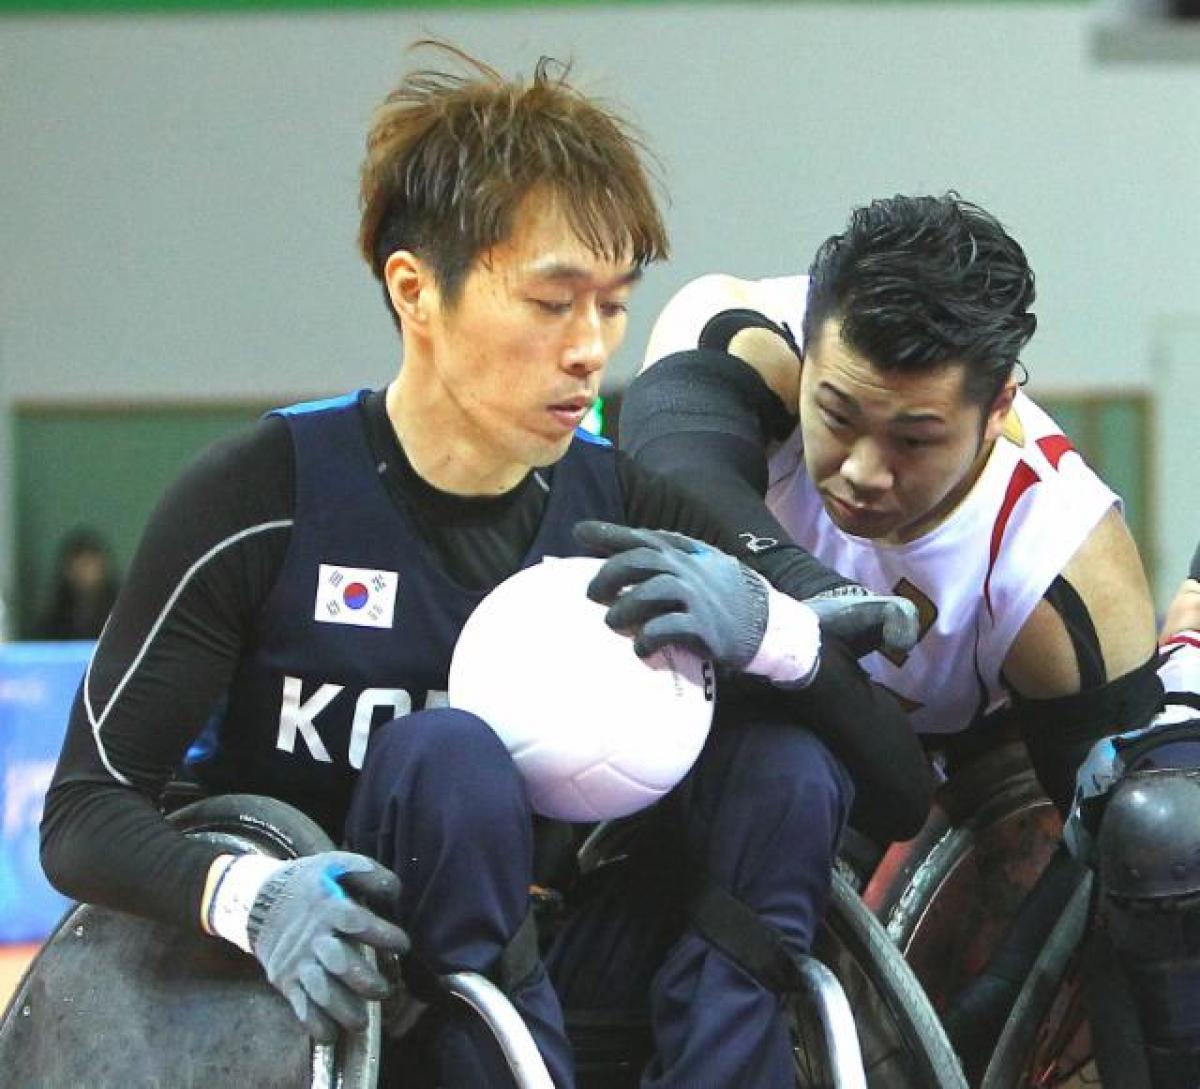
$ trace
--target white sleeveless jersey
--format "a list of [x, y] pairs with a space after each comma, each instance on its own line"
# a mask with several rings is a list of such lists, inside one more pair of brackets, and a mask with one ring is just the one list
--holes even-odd
[[[923, 733], [959, 732], [1008, 700], [999, 676], [1012, 642], [1051, 583], [1117, 498], [1076, 452], [1053, 420], [1023, 393], [1018, 393], [1002, 438], [998, 439], [978, 481], [947, 519], [919, 539], [900, 546], [847, 535], [831, 521], [805, 469], [799, 427], [771, 457], [767, 505], [796, 542], [841, 573], [878, 592], [902, 594], [916, 603], [921, 619], [922, 638], [908, 655], [892, 659], [876, 652], [862, 660], [873, 679], [896, 694], [909, 710], [915, 729]], [[806, 276], [760, 281], [754, 286], [762, 312], [800, 335], [807, 288]]]

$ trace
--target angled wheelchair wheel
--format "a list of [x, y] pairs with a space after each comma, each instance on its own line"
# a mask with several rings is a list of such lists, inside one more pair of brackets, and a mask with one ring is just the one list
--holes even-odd
[[1060, 842], [1061, 819], [1038, 784], [1021, 745], [997, 749], [952, 780], [941, 793], [924, 831], [910, 844], [891, 848], [864, 890], [863, 899], [880, 920], [925, 989], [936, 1010], [944, 1011], [952, 998], [982, 970]]
[[[872, 915], [843, 876], [835, 872], [829, 906], [814, 948], [814, 955], [834, 972], [853, 1013], [862, 1063], [869, 1089], [966, 1089], [966, 1082], [957, 1059], [923, 988], [877, 919]], [[817, 1089], [822, 1082], [798, 1080], [799, 1089]]]
[[1090, 1033], [1082, 1001], [1079, 973], [1081, 946], [1088, 927], [1092, 875], [1089, 871], [1079, 885], [1047, 941], [1024, 984], [987, 1067], [979, 1089], [1080, 1089], [1102, 1085], [1093, 1060]]
[[[0, 1025], [0, 1070], [17, 1075], [13, 1084], [111, 1089], [170, 1086], [174, 1089], [210, 1089], [217, 1086], [254, 1086], [258, 1089], [291, 1089], [320, 1086], [329, 1089], [373, 1089], [378, 1079], [380, 1027], [378, 1005], [373, 1006], [366, 1031], [343, 1034], [335, 1046], [316, 1045], [294, 1017], [288, 1003], [265, 979], [257, 962], [222, 940], [91, 905], [78, 905], [69, 911], [28, 968]], [[301, 813], [278, 801], [245, 794], [209, 798], [173, 813], [170, 820], [186, 834], [245, 851], [286, 858], [331, 848], [326, 834]]]
[[[936, 1010], [943, 1011], [962, 987], [980, 973], [1060, 842], [1061, 822], [1055, 808], [1041, 790], [1021, 745], [1006, 745], [982, 758], [948, 783], [926, 827], [911, 844], [893, 847], [867, 885], [862, 895], [920, 981]], [[1006, 1056], [998, 1067], [995, 1052], [981, 1084], [993, 1089], [1082, 1089], [1101, 1085], [1092, 1057], [1092, 1048], [1069, 927], [1078, 922], [1071, 913], [1082, 910], [1074, 897], [1036, 966], [1000, 1041]]]

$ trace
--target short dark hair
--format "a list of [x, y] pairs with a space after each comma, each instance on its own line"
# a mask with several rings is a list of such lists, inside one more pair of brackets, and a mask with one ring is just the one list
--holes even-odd
[[531, 82], [504, 79], [496, 70], [445, 42], [421, 41], [413, 47], [441, 50], [466, 73], [426, 69], [409, 73], [384, 101], [369, 132], [360, 188], [362, 215], [359, 236], [360, 251], [381, 283], [389, 255], [407, 249], [430, 263], [445, 298], [453, 302], [474, 259], [511, 235], [514, 211], [531, 191], [542, 188], [557, 198], [570, 226], [593, 252], [613, 260], [627, 254], [638, 267], [668, 256], [667, 235], [654, 194], [645, 145], [632, 126], [611, 109], [576, 89], [568, 80], [569, 65], [544, 57], [536, 64]]
[[1034, 277], [1022, 248], [989, 212], [951, 192], [941, 196], [894, 196], [853, 210], [846, 231], [823, 242], [811, 264], [804, 327], [805, 344], [813, 344], [828, 318], [841, 320], [841, 341], [882, 370], [921, 371], [952, 363], [966, 363], [965, 394], [985, 406], [999, 393], [1036, 328], [1036, 316], [1027, 311], [1035, 299]]

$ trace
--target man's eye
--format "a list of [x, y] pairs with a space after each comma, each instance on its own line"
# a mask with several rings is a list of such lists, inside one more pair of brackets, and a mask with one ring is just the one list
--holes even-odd
[[849, 426], [849, 419], [837, 413], [822, 407], [821, 412], [828, 426], [834, 429], [843, 429]]
[[531, 300], [535, 306], [547, 313], [556, 315], [560, 315], [568, 313], [573, 305], [570, 301], [563, 301], [535, 298]]
[[599, 308], [603, 316], [610, 318], [619, 317], [625, 315], [628, 311], [628, 303], [623, 301], [610, 301], [606, 302], [601, 302]]
[[936, 445], [937, 440], [911, 437], [899, 439], [901, 444], [904, 448], [911, 450], [925, 449]]

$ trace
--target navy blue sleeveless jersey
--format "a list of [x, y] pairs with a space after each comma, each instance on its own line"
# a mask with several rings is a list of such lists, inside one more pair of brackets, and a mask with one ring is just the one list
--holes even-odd
[[[360, 404], [367, 390], [339, 398], [280, 410], [290, 427], [296, 459], [295, 519], [284, 564], [254, 628], [229, 693], [228, 707], [216, 728], [212, 752], [193, 769], [202, 782], [219, 789], [263, 793], [289, 802], [315, 817], [337, 840], [372, 728], [408, 712], [444, 703], [451, 654], [463, 623], [487, 592], [460, 587], [447, 573], [419, 529], [419, 519], [384, 487], [369, 447]], [[549, 556], [579, 555], [571, 530], [580, 518], [626, 521], [614, 450], [605, 442], [580, 431], [554, 470], [541, 524], [522, 561], [522, 568]]]

